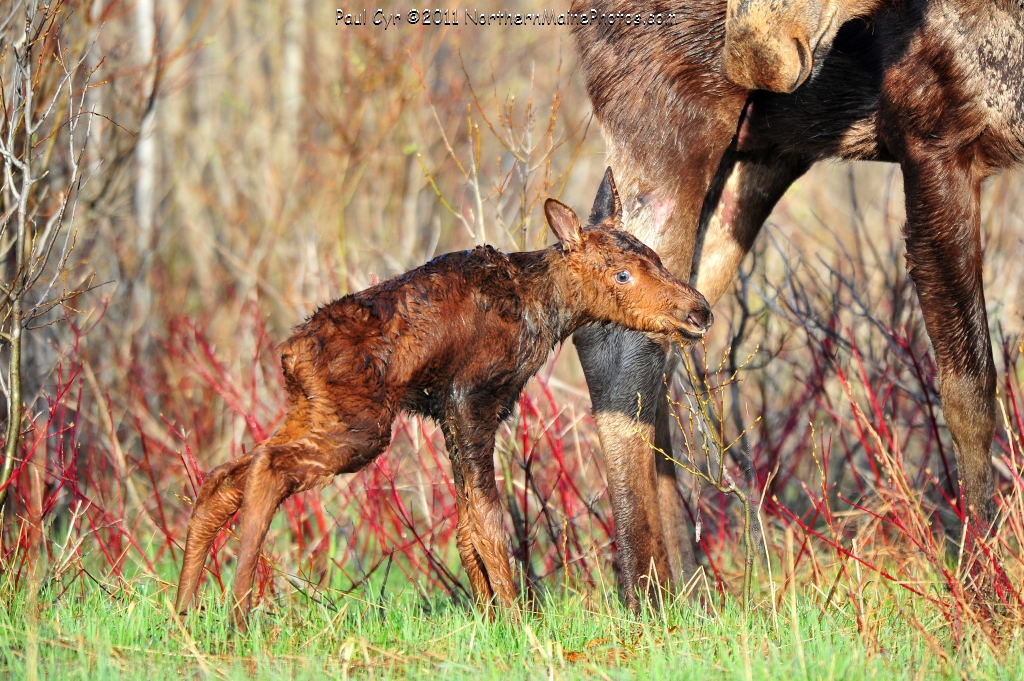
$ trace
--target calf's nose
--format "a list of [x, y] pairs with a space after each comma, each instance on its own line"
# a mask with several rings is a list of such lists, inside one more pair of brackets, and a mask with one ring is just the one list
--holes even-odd
[[713, 315], [709, 307], [704, 307], [690, 312], [687, 317], [687, 321], [695, 327], [701, 330], [702, 333], [707, 331], [711, 326], [713, 322]]

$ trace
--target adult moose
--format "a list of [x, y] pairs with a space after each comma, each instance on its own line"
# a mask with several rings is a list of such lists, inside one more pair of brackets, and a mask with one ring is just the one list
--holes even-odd
[[[722, 295], [774, 205], [790, 185], [818, 159], [835, 158], [899, 162], [905, 179], [907, 260], [938, 362], [942, 403], [955, 449], [965, 506], [980, 529], [993, 518], [990, 451], [995, 421], [995, 377], [982, 288], [979, 197], [981, 180], [1024, 159], [1024, 34], [1021, 4], [1016, 0], [699, 0], [678, 4], [631, 0], [574, 0], [572, 11], [675, 13], [673, 25], [648, 29], [605, 20], [575, 27], [574, 34], [586, 85], [604, 135], [622, 199], [625, 227], [658, 252], [669, 269], [701, 291], [712, 304]], [[663, 348], [638, 333], [588, 327], [574, 336], [591, 392], [596, 422], [606, 456], [623, 586], [629, 605], [638, 607], [637, 591], [654, 572], [677, 579], [692, 566], [692, 549], [683, 524], [673, 465], [652, 453], [644, 438], [668, 442], [664, 400], [658, 398], [666, 358]], [[642, 395], [644, 437], [634, 431], [638, 392]]]

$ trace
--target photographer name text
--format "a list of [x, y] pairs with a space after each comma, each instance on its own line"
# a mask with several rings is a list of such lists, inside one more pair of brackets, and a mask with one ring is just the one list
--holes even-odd
[[336, 9], [336, 25], [355, 27], [375, 26], [385, 30], [399, 26], [403, 23], [416, 26], [559, 26], [618, 25], [644, 27], [673, 26], [676, 17], [675, 13], [650, 12], [646, 13], [602, 12], [595, 9], [581, 12], [562, 12], [546, 9], [535, 12], [514, 12], [505, 10], [487, 13], [473, 9], [443, 9], [433, 8], [413, 9], [403, 12], [387, 12], [380, 8], [370, 13], [365, 9], [355, 10]]

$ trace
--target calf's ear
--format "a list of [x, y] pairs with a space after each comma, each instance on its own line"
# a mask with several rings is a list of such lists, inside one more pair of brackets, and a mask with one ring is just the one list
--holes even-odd
[[578, 218], [571, 208], [552, 198], [547, 198], [544, 207], [545, 213], [548, 224], [566, 251], [578, 250], [582, 245], [582, 229]]
[[610, 217], [614, 218], [614, 228], [619, 230], [622, 216], [622, 209], [621, 204], [614, 180], [612, 169], [607, 167], [594, 202], [589, 219], [589, 224], [595, 226], [603, 222]]

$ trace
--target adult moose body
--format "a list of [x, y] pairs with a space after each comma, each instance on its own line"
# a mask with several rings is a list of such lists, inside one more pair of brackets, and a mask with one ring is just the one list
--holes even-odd
[[[993, 518], [990, 450], [995, 424], [995, 375], [982, 288], [979, 187], [985, 176], [1024, 161], [1024, 61], [1022, 4], [1015, 0], [696, 0], [673, 7], [663, 2], [574, 0], [572, 11], [675, 13], [673, 25], [649, 28], [600, 21], [573, 29], [582, 69], [622, 197], [625, 227], [658, 252], [669, 269], [701, 291], [712, 304], [723, 294], [769, 213], [788, 187], [818, 159], [835, 158], [899, 162], [905, 178], [907, 259], [937, 360], [944, 413], [952, 437], [967, 511], [983, 528]], [[654, 572], [677, 579], [689, 571], [693, 559], [671, 463], [653, 453], [643, 440], [668, 443], [666, 406], [660, 397], [665, 349], [638, 333], [589, 327], [574, 336], [590, 388], [596, 421], [606, 457], [623, 587], [629, 605], [639, 606], [637, 591]], [[635, 427], [638, 391], [642, 395], [641, 437]]]

